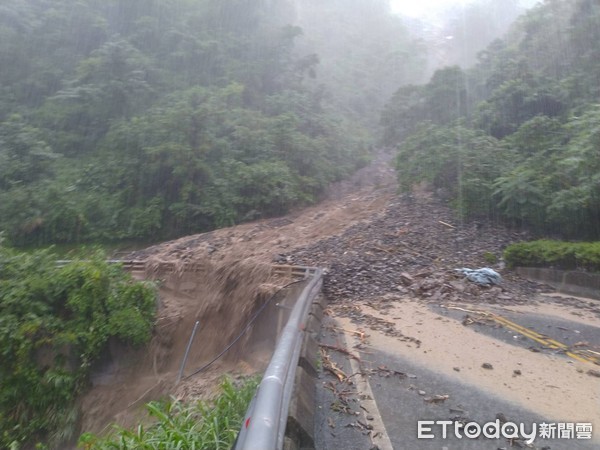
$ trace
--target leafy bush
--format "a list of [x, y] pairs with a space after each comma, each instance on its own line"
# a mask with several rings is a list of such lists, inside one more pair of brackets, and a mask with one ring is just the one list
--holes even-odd
[[40, 441], [48, 441], [53, 448], [72, 437], [76, 427], [77, 412], [73, 404], [76, 397], [85, 388], [90, 366], [99, 355], [111, 337], [126, 343], [140, 344], [149, 339], [153, 323], [155, 300], [154, 289], [146, 283], [136, 282], [118, 266], [106, 264], [104, 255], [98, 251], [88, 260], [76, 260], [62, 267], [56, 265], [57, 256], [47, 250], [30, 253], [20, 253], [0, 246], [0, 352], [3, 361], [0, 367], [0, 448], [17, 448]]
[[201, 401], [188, 405], [174, 400], [169, 402], [151, 402], [146, 405], [149, 415], [157, 422], [146, 428], [140, 424], [134, 431], [115, 426], [115, 432], [112, 436], [101, 438], [90, 433], [83, 434], [79, 441], [79, 446], [87, 450], [108, 450], [203, 449], [207, 450], [230, 449], [242, 424], [245, 412], [258, 384], [258, 379], [247, 379], [241, 386], [237, 386], [228, 377], [222, 382], [220, 395], [211, 403]]
[[504, 253], [504, 257], [509, 267], [523, 266], [538, 267], [551, 267], [564, 270], [583, 269], [591, 271], [600, 272], [600, 242], [584, 243], [575, 243], [547, 240], [538, 240], [536, 241], [516, 243], [508, 246]]

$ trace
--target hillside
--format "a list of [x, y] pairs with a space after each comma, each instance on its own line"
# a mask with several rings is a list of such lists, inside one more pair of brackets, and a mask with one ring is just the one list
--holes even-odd
[[[0, 8], [0, 229], [9, 243], [18, 246], [130, 240], [152, 242], [287, 213], [290, 209], [318, 202], [327, 186], [366, 164], [374, 137], [372, 125], [392, 88], [379, 92], [377, 86], [386, 77], [388, 86], [406, 83], [407, 76], [396, 77], [390, 67], [369, 64], [368, 58], [375, 52], [402, 51], [418, 70], [420, 49], [407, 36], [401, 20], [390, 16], [384, 0], [372, 2], [378, 8], [348, 9], [342, 3], [330, 1], [330, 13], [364, 25], [360, 32], [342, 34], [336, 42], [337, 59], [324, 47], [321, 33], [328, 25], [315, 19], [321, 14], [317, 4], [298, 11], [294, 1], [183, 0], [51, 1], [18, 0]], [[399, 37], [375, 47], [375, 37], [365, 46], [359, 34], [370, 33], [381, 20], [387, 21], [387, 31]], [[345, 65], [340, 74], [356, 71], [356, 77], [336, 79], [330, 70], [339, 63]], [[357, 100], [354, 93], [364, 89], [369, 101]], [[360, 49], [361, 57], [350, 57], [347, 49]], [[359, 72], [367, 65], [372, 68], [369, 74]]]
[[[363, 169], [351, 179], [332, 188], [329, 198], [319, 205], [297, 211], [276, 220], [264, 220], [166, 242], [131, 254], [131, 258], [146, 260], [153, 264], [171, 262], [221, 265], [240, 260], [245, 266], [268, 263], [323, 266], [327, 272], [323, 288], [328, 304], [321, 342], [352, 353], [361, 351], [365, 362], [362, 370], [371, 376], [374, 391], [392, 372], [381, 353], [399, 355], [410, 359], [397, 361], [393, 370], [404, 371], [406, 365], [418, 363], [416, 370], [438, 371], [445, 376], [455, 375], [472, 390], [482, 389], [490, 396], [499, 391], [516, 404], [526, 405], [538, 414], [572, 420], [585, 412], [594, 423], [597, 419], [594, 404], [597, 392], [594, 378], [586, 374], [590, 364], [567, 365], [552, 349], [532, 345], [512, 329], [500, 327], [481, 313], [512, 314], [515, 321], [540, 321], [542, 332], [562, 333], [580, 337], [572, 330], [600, 324], [600, 305], [592, 300], [539, 295], [551, 288], [522, 278], [504, 268], [500, 255], [507, 244], [527, 238], [527, 234], [485, 222], [462, 221], [451, 208], [438, 200], [428, 190], [417, 190], [410, 196], [395, 194], [397, 186], [389, 154], [380, 153], [373, 164]], [[332, 397], [325, 396], [319, 413], [327, 425], [318, 425], [326, 449], [332, 427], [347, 431], [336, 432], [351, 445], [368, 445], [360, 427], [347, 425], [356, 420], [356, 415], [335, 409], [336, 402], [365, 397], [360, 384], [337, 380], [325, 369], [319, 381], [340, 388]], [[208, 373], [187, 380], [184, 389], [168, 390], [168, 383], [143, 398], [148, 399], [159, 392], [176, 392], [179, 398], [186, 399], [212, 395], [211, 386], [222, 372], [249, 373], [251, 356], [239, 357], [236, 365], [219, 365]], [[483, 288], [465, 280], [455, 269], [464, 267], [477, 268], [491, 265], [504, 278], [500, 286]], [[521, 368], [528, 376], [516, 381], [503, 369], [489, 376], [477, 370], [482, 361], [490, 360], [497, 367]], [[577, 377], [578, 386], [567, 393], [553, 394], [554, 402], [543, 401], [550, 392], [557, 392], [548, 384], [566, 386]], [[252, 296], [242, 292], [223, 304], [237, 303], [240, 311], [252, 304]], [[188, 318], [184, 329], [189, 329], [196, 307], [191, 304], [176, 313]], [[598, 345], [591, 334], [588, 341], [580, 341], [572, 348], [598, 350]], [[118, 411], [94, 395], [94, 404], [103, 404], [104, 418]], [[391, 425], [391, 439], [403, 439], [407, 431]], [[499, 340], [484, 337], [486, 326], [505, 337]], [[136, 417], [129, 412], [112, 416], [123, 423]], [[437, 389], [452, 389], [452, 380], [436, 383]], [[333, 360], [333, 351], [321, 354], [325, 365]], [[248, 278], [243, 281], [250, 290], [258, 278]], [[344, 366], [343, 358], [333, 365], [334, 371]], [[419, 376], [410, 380], [414, 384], [426, 382]], [[481, 414], [480, 407], [473, 406], [471, 414]], [[439, 414], [439, 407], [434, 406], [428, 414]], [[170, 299], [174, 292], [162, 291], [165, 298]], [[385, 407], [402, 410], [395, 402]], [[410, 387], [395, 394], [393, 398], [410, 391]], [[355, 347], [345, 347], [344, 342], [355, 342]], [[413, 423], [402, 415], [406, 427]], [[541, 383], [531, 382], [536, 377], [545, 381]], [[240, 317], [234, 313], [227, 320]], [[526, 347], [515, 351], [514, 345]], [[201, 353], [199, 362], [208, 355]], [[184, 344], [183, 334], [178, 345]]]
[[586, 0], [548, 0], [538, 5], [519, 18], [508, 33], [479, 53], [477, 65], [467, 70], [456, 66], [439, 69], [427, 84], [419, 86], [404, 86], [395, 93], [383, 112], [384, 142], [398, 147], [397, 169], [402, 189], [408, 191], [414, 183], [429, 182], [440, 198], [447, 200], [465, 217], [478, 217], [532, 230], [538, 235], [591, 240], [600, 238], [599, 129], [598, 50], [596, 44], [600, 20], [600, 9], [597, 2]]

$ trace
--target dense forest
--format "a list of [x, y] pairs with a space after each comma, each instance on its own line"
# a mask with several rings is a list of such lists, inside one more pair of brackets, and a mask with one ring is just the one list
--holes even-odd
[[[373, 104], [355, 106], [355, 91], [369, 99], [385, 68], [370, 70], [359, 87], [324, 81], [316, 47], [300, 26], [295, 1], [282, 0], [19, 0], [0, 6], [0, 227], [8, 244], [23, 246], [67, 242], [161, 239], [284, 213], [294, 206], [314, 202], [330, 182], [340, 179], [366, 163], [372, 136], [366, 125], [375, 121], [385, 93]], [[378, 36], [360, 43], [359, 39], [387, 13], [387, 30], [393, 38], [378, 44], [379, 51], [391, 46], [409, 56], [418, 70], [419, 58], [399, 19], [389, 17], [386, 0], [372, 0], [362, 10], [347, 8], [346, 2], [332, 1], [325, 3], [332, 14], [344, 13], [349, 21], [363, 20], [366, 26], [328, 41], [340, 45], [352, 34], [359, 55], [345, 56], [356, 71], [366, 66]], [[391, 75], [387, 85], [406, 83], [408, 75]], [[320, 20], [312, 29], [316, 36], [330, 25]], [[329, 86], [336, 86], [348, 92], [347, 96], [332, 95]], [[302, 18], [320, 13], [304, 8]], [[345, 75], [348, 64], [336, 72]]]
[[455, 65], [438, 70], [427, 84], [401, 87], [387, 104], [382, 116], [385, 144], [399, 147], [397, 166], [401, 188], [408, 192], [415, 183], [428, 182], [440, 196], [451, 202], [464, 217], [480, 217], [528, 228], [536, 233], [574, 239], [598, 239], [600, 235], [600, 49], [597, 44], [600, 38], [600, 4], [594, 0], [546, 0], [521, 17], [503, 39], [495, 41], [479, 54], [477, 64], [466, 70]]

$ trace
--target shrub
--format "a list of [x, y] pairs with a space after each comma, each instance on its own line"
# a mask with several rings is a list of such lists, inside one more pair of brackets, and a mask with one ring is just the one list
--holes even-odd
[[167, 402], [151, 402], [146, 405], [149, 414], [156, 422], [146, 428], [140, 424], [134, 431], [115, 426], [113, 435], [103, 438], [88, 433], [82, 434], [78, 445], [86, 450], [116, 450], [193, 449], [215, 450], [231, 448], [242, 425], [244, 415], [258, 385], [258, 380], [254, 378], [246, 380], [238, 387], [229, 378], [225, 378], [221, 385], [221, 394], [211, 403], [201, 401], [191, 404], [186, 404], [174, 400]]
[[77, 415], [74, 400], [86, 385], [90, 367], [111, 337], [133, 344], [141, 344], [149, 338], [153, 323], [155, 300], [155, 293], [151, 285], [134, 281], [120, 267], [106, 263], [103, 253], [96, 252], [91, 259], [74, 261], [63, 267], [57, 267], [55, 255], [48, 251], [36, 251], [29, 254], [16, 252], [0, 246], [0, 354], [3, 362], [0, 366], [0, 448], [22, 448], [41, 441], [47, 442], [51, 448], [59, 448], [64, 441], [72, 438], [76, 429]]
[[549, 240], [539, 240], [535, 241], [516, 243], [507, 247], [504, 253], [504, 257], [509, 267], [523, 266], [540, 267], [549, 267], [566, 270], [581, 269], [591, 271], [600, 272], [600, 242], [585, 243], [583, 242], [574, 243]]

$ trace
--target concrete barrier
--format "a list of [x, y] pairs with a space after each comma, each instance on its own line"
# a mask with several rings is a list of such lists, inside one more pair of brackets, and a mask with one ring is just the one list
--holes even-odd
[[518, 274], [526, 278], [548, 284], [556, 288], [559, 292], [571, 295], [593, 298], [600, 300], [600, 274], [577, 271], [565, 271], [553, 269], [528, 267], [517, 267], [515, 270]]
[[318, 341], [326, 298], [320, 293], [313, 302], [310, 310], [301, 351], [296, 372], [296, 376], [292, 398], [289, 408], [283, 450], [310, 450], [314, 449], [315, 412], [317, 407], [316, 394], [316, 385], [318, 378], [319, 345]]

